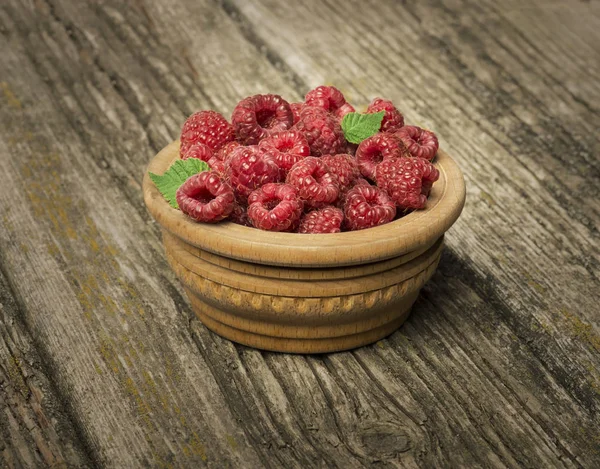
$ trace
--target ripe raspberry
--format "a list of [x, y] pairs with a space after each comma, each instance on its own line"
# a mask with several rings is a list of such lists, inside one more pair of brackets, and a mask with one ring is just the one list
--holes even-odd
[[226, 166], [224, 162], [218, 159], [214, 156], [207, 162], [212, 171], [217, 172], [220, 176], [224, 176], [226, 170]]
[[305, 203], [308, 208], [319, 208], [334, 203], [339, 195], [339, 190], [336, 178], [333, 174], [329, 172], [327, 166], [322, 162], [320, 158], [312, 157], [306, 157], [295, 164], [290, 171], [286, 179], [286, 183], [290, 184], [297, 189], [300, 197]]
[[298, 233], [336, 233], [341, 231], [341, 227], [344, 217], [343, 211], [338, 208], [331, 206], [327, 206], [321, 209], [310, 211], [301, 218]]
[[334, 113], [347, 103], [345, 98], [341, 92], [336, 88], [332, 86], [318, 86], [318, 87], [308, 92], [305, 98], [305, 104], [308, 106], [314, 106], [322, 108], [332, 113]]
[[196, 221], [208, 223], [215, 223], [224, 219], [230, 214], [233, 209], [235, 200], [234, 193], [230, 185], [223, 181], [218, 175], [211, 171], [206, 171], [190, 176], [176, 192], [176, 199], [178, 204], [182, 211]]
[[234, 205], [233, 209], [229, 216], [230, 221], [234, 223], [239, 225], [251, 227], [253, 226], [248, 216], [247, 211], [247, 206], [236, 202]]
[[208, 162], [213, 155], [213, 151], [206, 145], [200, 142], [196, 142], [190, 146], [186, 152], [181, 157], [181, 159], [196, 158]]
[[385, 192], [377, 187], [369, 185], [358, 184], [348, 192], [344, 206], [345, 222], [347, 230], [357, 230], [364, 229], [387, 223], [393, 220], [396, 214], [396, 207], [394, 203]]
[[300, 114], [305, 105], [304, 103], [290, 103], [290, 107], [292, 111], [293, 117], [293, 124], [295, 125], [300, 119]]
[[280, 175], [283, 180], [291, 168], [296, 162], [310, 155], [310, 149], [308, 143], [303, 135], [293, 130], [278, 133], [264, 139], [259, 144], [259, 148], [273, 156], [280, 169]]
[[253, 225], [257, 228], [270, 231], [289, 231], [294, 228], [300, 218], [303, 208], [303, 203], [299, 198], [297, 190], [292, 186], [288, 184], [277, 183], [268, 183], [257, 189], [251, 193], [248, 199], [248, 216]]
[[214, 111], [210, 110], [197, 112], [191, 115], [185, 122], [182, 128], [180, 139], [180, 156], [184, 156], [192, 144], [199, 142], [208, 146], [211, 150], [215, 151], [229, 141], [234, 140], [235, 136], [233, 128], [222, 115]]
[[234, 149], [243, 145], [236, 141], [232, 141], [227, 143], [214, 153], [214, 156], [218, 159], [227, 162], [232, 151]]
[[393, 134], [403, 142], [412, 156], [424, 158], [430, 161], [434, 158], [439, 147], [438, 139], [433, 132], [414, 126], [404, 126]]
[[285, 131], [292, 127], [293, 123], [293, 115], [289, 103], [280, 96], [271, 94], [257, 95], [246, 98], [239, 102], [235, 108], [232, 115], [232, 123], [238, 139], [242, 142], [247, 145], [257, 144], [262, 139], [276, 132]]
[[341, 121], [345, 115], [352, 112], [356, 112], [354, 107], [350, 104], [346, 103], [334, 112], [334, 115], [339, 119], [340, 123]]
[[427, 159], [410, 157], [412, 158], [401, 158], [386, 160], [378, 165], [376, 172], [376, 178], [378, 186], [385, 191], [400, 209], [419, 209], [425, 207], [428, 195], [433, 183], [439, 178], [439, 172]]
[[400, 129], [404, 124], [404, 118], [391, 101], [380, 98], [374, 98], [368, 106], [366, 113], [376, 113], [384, 110], [385, 112], [380, 128], [380, 132], [388, 132], [393, 133]]
[[363, 176], [374, 181], [375, 175], [375, 169], [378, 163], [384, 160], [392, 158], [398, 158], [402, 156], [409, 156], [408, 152], [401, 141], [391, 134], [380, 132], [364, 140], [360, 143], [356, 152], [356, 158], [358, 162], [359, 168]]
[[266, 183], [277, 182], [279, 179], [279, 168], [272, 156], [260, 150], [258, 146], [241, 146], [232, 150], [228, 162], [229, 164], [226, 170], [226, 176], [231, 184], [236, 194], [241, 200], [245, 200], [249, 196], [252, 191]]
[[340, 194], [337, 201], [336, 200], [335, 206], [343, 210], [345, 204], [346, 198], [350, 190], [357, 185], [365, 185], [370, 186], [369, 181], [359, 176], [350, 187], [344, 190], [340, 190]]
[[352, 187], [354, 183], [361, 175], [356, 159], [347, 154], [339, 154], [335, 155], [324, 155], [320, 160], [326, 164], [330, 172], [336, 176], [339, 188], [341, 192], [348, 190]]
[[317, 156], [341, 153], [345, 150], [346, 142], [341, 126], [337, 119], [322, 108], [307, 106], [301, 112], [299, 121], [293, 128], [303, 134], [309, 143], [311, 155]]

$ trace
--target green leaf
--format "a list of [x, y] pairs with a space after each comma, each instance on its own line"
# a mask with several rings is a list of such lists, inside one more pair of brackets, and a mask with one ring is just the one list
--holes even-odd
[[379, 131], [385, 112], [384, 110], [380, 112], [371, 114], [349, 113], [344, 116], [341, 124], [346, 140], [352, 143], [358, 144], [367, 138], [375, 134]]
[[153, 173], [149, 173], [150, 178], [167, 201], [173, 208], [178, 208], [176, 200], [176, 191], [189, 177], [203, 171], [210, 170], [209, 164], [197, 158], [189, 158], [185, 160], [176, 160], [163, 175], [157, 175]]

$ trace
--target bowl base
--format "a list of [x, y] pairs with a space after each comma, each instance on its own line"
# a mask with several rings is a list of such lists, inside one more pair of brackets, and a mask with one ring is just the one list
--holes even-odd
[[259, 349], [278, 352], [305, 354], [332, 353], [352, 349], [373, 343], [391, 334], [405, 322], [418, 295], [418, 291], [403, 298], [401, 303], [396, 305], [390, 310], [381, 312], [372, 318], [344, 325], [330, 326], [303, 326], [296, 324], [276, 324], [242, 319], [238, 316], [215, 308], [199, 299], [193, 292], [186, 288], [186, 292], [197, 317], [207, 328], [228, 340]]

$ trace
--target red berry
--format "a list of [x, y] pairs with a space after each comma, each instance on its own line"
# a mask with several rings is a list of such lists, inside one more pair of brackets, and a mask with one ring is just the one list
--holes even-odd
[[327, 166], [330, 172], [336, 176], [339, 188], [343, 192], [351, 188], [355, 182], [361, 175], [358, 165], [357, 160], [348, 154], [342, 153], [343, 154], [331, 155], [326, 155], [320, 158]]
[[293, 124], [295, 125], [300, 119], [300, 114], [305, 105], [304, 103], [290, 103], [290, 107], [292, 111], [293, 117]]
[[374, 98], [368, 107], [366, 113], [377, 113], [385, 110], [385, 112], [380, 129], [381, 132], [388, 132], [392, 133], [400, 129], [404, 124], [404, 118], [391, 101], [380, 98]]
[[310, 149], [307, 141], [301, 133], [293, 130], [278, 133], [264, 139], [259, 144], [260, 148], [274, 157], [278, 166], [283, 180], [291, 168], [296, 162], [310, 155]]
[[227, 143], [214, 153], [214, 156], [218, 159], [224, 161], [222, 162], [227, 162], [231, 153], [233, 149], [242, 146], [238, 141], [232, 141]]
[[320, 158], [312, 157], [306, 157], [295, 164], [291, 169], [287, 177], [286, 182], [297, 189], [300, 197], [305, 203], [307, 207], [317, 208], [334, 203], [338, 197], [339, 193], [339, 189], [335, 175], [328, 171], [327, 166], [322, 162]]
[[357, 230], [364, 229], [387, 223], [393, 220], [396, 214], [396, 207], [394, 203], [386, 193], [377, 187], [369, 185], [358, 184], [348, 192], [344, 206], [344, 212], [346, 219], [346, 227], [350, 230]]
[[190, 146], [186, 152], [181, 157], [181, 159], [195, 158], [206, 162], [210, 160], [213, 156], [213, 151], [206, 145], [200, 142], [196, 142]]
[[223, 220], [230, 214], [233, 209], [235, 200], [234, 193], [230, 185], [225, 182], [215, 173], [211, 171], [206, 171], [190, 176], [176, 192], [176, 199], [179, 206], [182, 211], [196, 221], [208, 223], [214, 223]]
[[298, 233], [336, 233], [341, 231], [341, 227], [344, 217], [343, 211], [338, 208], [331, 206], [327, 206], [321, 209], [310, 211], [301, 218]]
[[297, 190], [292, 186], [288, 184], [284, 184], [268, 183], [257, 189], [251, 193], [248, 199], [248, 216], [253, 225], [257, 228], [270, 231], [289, 231], [294, 228], [300, 218], [303, 208], [303, 203], [299, 198]]
[[345, 115], [352, 112], [356, 112], [354, 107], [350, 104], [346, 103], [334, 112], [334, 115], [341, 121]]
[[258, 146], [241, 146], [232, 150], [228, 162], [229, 164], [226, 171], [226, 175], [236, 194], [244, 201], [252, 191], [266, 183], [277, 182], [279, 179], [279, 168], [276, 163], [274, 158], [268, 154], [260, 150]]
[[224, 162], [218, 159], [214, 156], [207, 162], [212, 171], [216, 172], [217, 173], [221, 176], [225, 174], [226, 168], [226, 166]]
[[257, 144], [262, 139], [274, 133], [287, 130], [293, 126], [293, 115], [289, 103], [280, 96], [271, 94], [257, 95], [246, 98], [239, 102], [235, 108], [232, 115], [232, 122], [237, 138], [242, 142], [247, 145]]
[[310, 146], [311, 155], [318, 156], [329, 154], [333, 154], [342, 153], [346, 147], [346, 141], [340, 124], [336, 118], [323, 109], [317, 107], [307, 106], [301, 111], [299, 122], [293, 127], [304, 135]]
[[339, 109], [346, 104], [346, 100], [342, 93], [336, 88], [332, 86], [318, 86], [318, 87], [308, 92], [305, 98], [305, 104], [308, 106], [313, 106], [322, 108], [334, 114]]
[[229, 214], [229, 219], [234, 223], [239, 225], [251, 227], [253, 226], [248, 216], [247, 211], [247, 206], [236, 202], [232, 211], [230, 215]]
[[434, 158], [439, 147], [438, 139], [433, 132], [414, 126], [404, 126], [395, 133], [394, 135], [403, 142], [412, 156], [424, 158], [430, 161]]
[[439, 177], [439, 171], [425, 158], [401, 158], [386, 160], [378, 165], [376, 172], [376, 178], [378, 186], [386, 192], [400, 209], [420, 209], [425, 207], [428, 195], [432, 185]]
[[227, 142], [234, 140], [235, 136], [233, 128], [223, 116], [215, 111], [210, 110], [197, 112], [191, 115], [185, 122], [183, 126], [180, 138], [180, 155], [183, 157], [191, 146], [198, 142], [205, 144], [213, 151], [217, 150]]
[[374, 180], [375, 176], [375, 169], [378, 163], [384, 160], [392, 158], [398, 158], [402, 156], [409, 156], [406, 149], [401, 141], [391, 134], [380, 132], [364, 140], [360, 143], [356, 152], [356, 158], [361, 172], [364, 177]]

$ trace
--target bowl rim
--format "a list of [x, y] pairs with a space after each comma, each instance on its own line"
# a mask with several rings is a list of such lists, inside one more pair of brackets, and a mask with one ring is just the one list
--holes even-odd
[[440, 178], [433, 186], [426, 209], [412, 212], [402, 218], [386, 224], [364, 230], [329, 234], [305, 234], [269, 232], [228, 222], [221, 222], [217, 224], [205, 224], [195, 222], [178, 210], [171, 207], [163, 197], [149, 177], [149, 172], [162, 175], [179, 155], [179, 141], [176, 140], [165, 147], [151, 160], [145, 171], [142, 185], [144, 200], [150, 213], [162, 228], [186, 242], [199, 248], [221, 256], [254, 263], [295, 267], [334, 267], [370, 263], [392, 258], [423, 247], [443, 235], [459, 216], [464, 205], [466, 193], [464, 178], [460, 168], [446, 152], [439, 149], [434, 163], [440, 172]]

